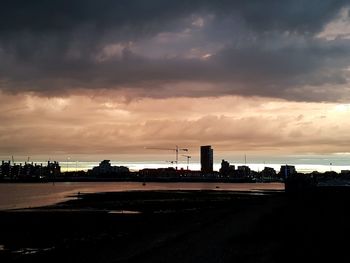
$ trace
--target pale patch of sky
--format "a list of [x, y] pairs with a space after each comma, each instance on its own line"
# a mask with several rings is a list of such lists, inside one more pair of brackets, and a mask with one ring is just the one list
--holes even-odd
[[319, 38], [323, 38], [327, 40], [343, 39], [350, 39], [350, 18], [349, 14], [350, 8], [346, 7], [341, 9], [337, 17], [332, 21], [327, 24], [324, 28], [325, 29], [316, 36]]

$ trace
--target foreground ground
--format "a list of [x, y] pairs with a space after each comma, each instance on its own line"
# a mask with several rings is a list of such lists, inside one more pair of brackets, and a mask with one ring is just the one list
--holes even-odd
[[293, 195], [287, 195], [281, 192], [267, 192], [255, 194], [240, 192], [212, 191], [163, 191], [108, 193], [81, 195], [78, 200], [73, 200], [54, 206], [37, 209], [0, 212], [0, 262], [180, 262], [285, 262], [326, 260], [340, 262], [350, 262], [350, 256], [347, 252], [350, 235], [350, 192], [343, 188], [332, 188], [331, 190], [320, 189], [312, 193]]

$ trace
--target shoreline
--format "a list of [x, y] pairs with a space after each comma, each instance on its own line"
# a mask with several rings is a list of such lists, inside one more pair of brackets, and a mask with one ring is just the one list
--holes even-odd
[[65, 201], [67, 196], [73, 195], [77, 193], [113, 192], [115, 191], [120, 192], [132, 190], [188, 190], [194, 190], [198, 189], [207, 190], [243, 190], [284, 189], [284, 185], [279, 183], [255, 183], [251, 184], [247, 183], [234, 184], [226, 183], [175, 183], [165, 182], [157, 183], [147, 182], [146, 185], [140, 182], [70, 182], [60, 182], [53, 184], [18, 184], [0, 184], [0, 210], [4, 209], [36, 207], [45, 205], [49, 205]]
[[185, 262], [294, 262], [301, 258], [312, 262], [323, 259], [350, 259], [346, 249], [350, 228], [348, 224], [350, 217], [350, 211], [346, 208], [350, 198], [350, 191], [345, 188], [319, 188], [315, 192], [292, 195], [277, 191], [264, 191], [260, 194], [245, 192], [206, 190], [148, 191], [114, 192], [86, 194], [80, 194], [79, 198], [58, 204], [39, 208], [0, 212], [0, 224], [3, 229], [0, 238], [0, 258], [1, 262]]
[[[147, 191], [111, 192], [102, 193], [80, 194], [78, 198], [54, 205], [30, 209], [24, 209], [0, 212], [0, 225], [7, 226], [0, 238], [0, 243], [4, 248], [0, 253], [0, 262], [43, 262], [48, 260], [52, 262], [72, 261], [85, 262], [137, 262], [145, 254], [159, 249], [163, 246], [181, 239], [219, 222], [223, 218], [246, 211], [246, 205], [255, 207], [264, 202], [272, 195], [279, 195], [280, 193], [268, 192], [264, 195], [255, 195], [250, 192], [219, 191], [213, 190], [186, 190], [158, 191]], [[110, 259], [101, 261], [95, 257], [107, 254]], [[127, 213], [118, 213], [125, 210]], [[129, 213], [130, 210], [138, 213]]]

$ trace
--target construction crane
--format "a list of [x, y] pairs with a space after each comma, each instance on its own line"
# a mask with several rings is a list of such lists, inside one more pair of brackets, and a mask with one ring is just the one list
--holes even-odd
[[192, 156], [186, 155], [181, 155], [187, 158], [187, 172], [189, 169], [189, 161], [191, 157]]
[[188, 149], [186, 148], [179, 148], [177, 144], [175, 148], [166, 148], [150, 147], [145, 147], [145, 149], [154, 150], [162, 150], [173, 151], [175, 152], [175, 156], [176, 158], [174, 162], [176, 163], [176, 170], [178, 169], [177, 164], [178, 166], [178, 157], [179, 151], [183, 151], [188, 152]]

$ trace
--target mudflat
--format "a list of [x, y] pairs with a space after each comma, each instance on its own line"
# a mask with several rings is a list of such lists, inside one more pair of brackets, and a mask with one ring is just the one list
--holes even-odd
[[79, 195], [76, 199], [55, 205], [32, 209], [12, 210], [0, 212], [0, 262], [6, 262], [293, 262], [301, 260], [313, 261], [322, 260], [349, 262], [350, 258], [347, 252], [348, 240], [350, 236], [350, 191], [346, 188], [319, 189], [309, 193], [287, 194], [280, 191], [241, 192], [225, 191], [140, 191], [99, 193]]

